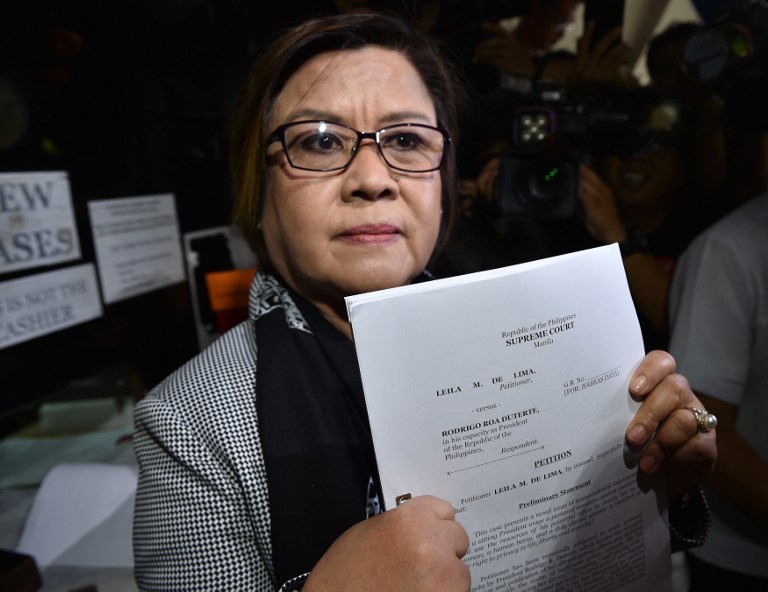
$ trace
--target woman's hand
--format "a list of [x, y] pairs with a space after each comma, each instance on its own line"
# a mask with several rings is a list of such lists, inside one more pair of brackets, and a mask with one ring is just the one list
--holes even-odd
[[652, 474], [662, 470], [666, 472], [669, 501], [678, 499], [714, 470], [717, 454], [715, 430], [700, 433], [696, 417], [690, 408], [704, 410], [702, 403], [695, 395], [684, 377], [675, 373], [676, 365], [672, 355], [662, 351], [651, 351], [643, 360], [630, 381], [630, 394], [643, 402], [627, 428], [626, 437], [630, 448], [637, 451], [646, 447], [639, 460], [639, 470]]
[[470, 590], [469, 568], [461, 559], [468, 551], [469, 539], [463, 527], [454, 520], [455, 509], [447, 501], [431, 496], [420, 496], [409, 500], [396, 508], [357, 524], [341, 535], [326, 552], [313, 569], [303, 588], [304, 592], [331, 591], [335, 592], [358, 591], [417, 592], [421, 591], [466, 592]]

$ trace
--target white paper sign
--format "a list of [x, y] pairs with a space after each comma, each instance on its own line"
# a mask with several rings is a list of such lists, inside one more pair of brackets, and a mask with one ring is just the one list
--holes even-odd
[[102, 316], [102, 308], [96, 281], [95, 270], [91, 263], [77, 266], [0, 283], [0, 349], [64, 329]]
[[0, 173], [0, 274], [37, 267], [52, 265], [79, 259], [81, 255], [68, 178], [66, 172], [31, 172], [27, 173]]
[[110, 303], [132, 297], [183, 281], [185, 277], [178, 222], [173, 194], [154, 195], [93, 201], [88, 202], [104, 302]]

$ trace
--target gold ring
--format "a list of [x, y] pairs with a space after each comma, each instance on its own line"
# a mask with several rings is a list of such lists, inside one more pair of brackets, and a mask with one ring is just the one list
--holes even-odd
[[707, 433], [716, 427], [718, 422], [717, 417], [713, 414], [689, 406], [687, 409], [693, 413], [696, 419], [699, 433]]

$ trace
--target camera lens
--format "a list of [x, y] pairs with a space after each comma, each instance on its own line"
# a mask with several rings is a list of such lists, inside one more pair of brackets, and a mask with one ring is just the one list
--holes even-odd
[[576, 214], [578, 206], [578, 181], [579, 159], [573, 154], [562, 155], [510, 152], [502, 156], [495, 190], [500, 210], [505, 214], [523, 214], [543, 219], [552, 218], [566, 218]]
[[519, 198], [530, 208], [539, 210], [552, 208], [557, 206], [563, 198], [564, 183], [565, 179], [563, 165], [557, 161], [545, 161], [541, 162], [530, 162], [517, 170], [517, 177], [515, 185], [519, 191]]

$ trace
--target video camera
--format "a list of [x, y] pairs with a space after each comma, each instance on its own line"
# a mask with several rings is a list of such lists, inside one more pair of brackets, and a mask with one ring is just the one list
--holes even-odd
[[512, 149], [502, 155], [496, 187], [498, 205], [504, 214], [520, 213], [539, 218], [566, 218], [576, 214], [578, 207], [579, 163], [593, 164], [606, 152], [626, 157], [648, 150], [674, 130], [677, 114], [673, 104], [665, 103], [656, 92], [646, 87], [597, 96], [581, 96], [569, 94], [565, 89], [540, 83], [529, 100], [515, 108], [512, 127]]

